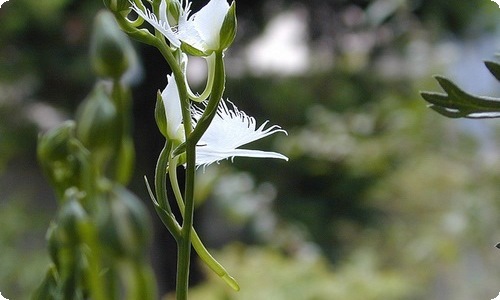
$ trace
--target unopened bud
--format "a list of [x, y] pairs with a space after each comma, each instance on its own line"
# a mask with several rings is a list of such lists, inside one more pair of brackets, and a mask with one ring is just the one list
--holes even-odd
[[91, 42], [91, 59], [93, 68], [97, 75], [110, 78], [117, 79], [121, 77], [126, 72], [133, 60], [134, 51], [129, 39], [119, 28], [112, 14], [103, 10], [98, 13], [95, 20]]
[[114, 185], [108, 192], [109, 196], [105, 205], [101, 210], [100, 219], [98, 225], [99, 231], [99, 235], [102, 241], [114, 254], [118, 256], [135, 258], [143, 255], [151, 238], [151, 221], [146, 209], [143, 204], [136, 196], [120, 185]]
[[80, 182], [80, 175], [82, 171], [82, 164], [85, 163], [80, 156], [76, 155], [75, 150], [74, 143], [79, 143], [75, 136], [75, 123], [72, 121], [68, 121], [42, 135], [40, 135], [37, 148], [37, 155], [43, 170], [45, 174], [51, 182], [61, 200], [64, 195], [65, 190], [73, 186], [79, 186]]
[[88, 97], [82, 103], [78, 110], [76, 118], [77, 123], [76, 132], [77, 137], [82, 143], [92, 154], [98, 162], [103, 165], [108, 161], [117, 149], [120, 142], [121, 134], [119, 123], [119, 118], [117, 110], [114, 103], [110, 98], [107, 88], [103, 82], [98, 82]]
[[86, 222], [88, 217], [87, 213], [77, 198], [80, 197], [75, 193], [79, 192], [75, 189], [69, 189], [66, 194], [68, 198], [61, 208], [57, 218], [57, 226], [54, 230], [55, 240], [62, 246], [71, 248], [77, 246], [81, 241], [80, 228], [84, 222]]
[[165, 106], [163, 102], [162, 96], [160, 91], [158, 91], [157, 94], [157, 98], [155, 108], [155, 119], [159, 130], [164, 137], [167, 137], [167, 122], [166, 117]]

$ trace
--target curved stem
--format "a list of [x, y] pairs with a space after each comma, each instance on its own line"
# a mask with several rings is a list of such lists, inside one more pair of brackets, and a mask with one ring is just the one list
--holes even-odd
[[214, 81], [211, 94], [207, 105], [202, 115], [198, 121], [195, 128], [192, 133], [189, 137], [186, 143], [186, 148], [189, 143], [196, 144], [205, 132], [212, 121], [214, 117], [217, 112], [217, 108], [222, 97], [224, 91], [225, 85], [225, 72], [223, 59], [223, 55], [222, 51], [215, 51], [214, 76]]

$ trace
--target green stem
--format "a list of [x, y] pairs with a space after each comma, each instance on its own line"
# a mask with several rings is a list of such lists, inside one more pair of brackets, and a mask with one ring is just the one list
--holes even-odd
[[[176, 288], [177, 300], [187, 300], [189, 279], [190, 258], [191, 250], [191, 237], [193, 221], [194, 205], [194, 189], [196, 161], [196, 142], [188, 142], [186, 148], [186, 171], [185, 194], [185, 209], [183, 221], [181, 229], [181, 238], [178, 244], [177, 273]], [[177, 85], [181, 104], [183, 123], [186, 141], [191, 134], [192, 130], [192, 122], [190, 110], [190, 106], [187, 89], [184, 83], [184, 74], [179, 64], [175, 58], [172, 52], [165, 43], [158, 39], [156, 39], [155, 45], [171, 67]]]
[[[230, 276], [223, 266], [210, 254], [204, 245], [196, 232], [194, 228], [192, 228], [192, 237], [191, 239], [193, 247], [199, 256], [202, 261], [214, 272], [232, 288], [237, 291], [240, 289], [238, 284], [234, 278]], [[184, 212], [185, 208], [183, 199], [178, 183], [176, 168], [178, 164], [178, 156], [171, 158], [169, 162], [169, 177], [176, 200], [178, 206], [182, 216], [184, 216]]]
[[[222, 51], [214, 53], [216, 56], [214, 82], [209, 102], [195, 129], [191, 132], [186, 131], [186, 172], [184, 217], [181, 232], [182, 238], [179, 244], [178, 254], [177, 279], [177, 300], [186, 300], [188, 291], [192, 229], [193, 225], [194, 203], [194, 197], [196, 158], [196, 145], [215, 115], [217, 111], [218, 104], [223, 94], [225, 81], [225, 74], [222, 56]], [[187, 121], [191, 124], [189, 107], [183, 107], [183, 118], [184, 112], [187, 108], [188, 118], [184, 118], [184, 127]], [[186, 91], [186, 87], [181, 84], [183, 91]], [[188, 98], [181, 97], [181, 101]]]

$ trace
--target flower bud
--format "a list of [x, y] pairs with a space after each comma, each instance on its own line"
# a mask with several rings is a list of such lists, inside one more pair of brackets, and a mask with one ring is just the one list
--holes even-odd
[[77, 191], [76, 189], [69, 189], [66, 193], [67, 200], [62, 206], [57, 218], [57, 226], [54, 230], [54, 238], [60, 246], [72, 248], [77, 246], [80, 244], [81, 240], [80, 228], [87, 219], [87, 213], [78, 200]]
[[42, 135], [40, 135], [37, 148], [37, 155], [44, 172], [56, 190], [60, 198], [62, 198], [66, 189], [73, 186], [79, 186], [80, 179], [80, 175], [82, 168], [82, 162], [79, 157], [75, 155], [75, 149], [72, 144], [78, 142], [75, 136], [75, 123], [72, 121], [68, 121]]
[[76, 134], [78, 138], [82, 143], [92, 154], [99, 164], [103, 164], [109, 160], [114, 154], [120, 143], [121, 135], [118, 112], [113, 101], [111, 100], [104, 82], [98, 82], [88, 97], [82, 103], [77, 111], [76, 120], [77, 121]]
[[157, 99], [155, 107], [155, 119], [159, 130], [163, 136], [167, 138], [167, 122], [164, 103], [163, 102], [162, 96], [160, 91], [158, 91], [157, 94]]
[[237, 30], [236, 6], [234, 1], [233, 1], [225, 17], [220, 31], [219, 44], [219, 49], [222, 50], [227, 49], [233, 42], [235, 38]]
[[136, 258], [143, 255], [151, 238], [151, 221], [148, 213], [142, 202], [136, 196], [120, 185], [113, 185], [107, 193], [107, 200], [100, 211], [101, 213], [98, 219], [98, 224], [99, 236], [103, 243], [115, 256]]
[[92, 65], [95, 71], [98, 76], [107, 77], [115, 79], [119, 79], [128, 69], [131, 64], [134, 60], [134, 51], [129, 39], [119, 28], [112, 14], [106, 11], [100, 11], [96, 17], [93, 30], [90, 49]]
[[167, 12], [166, 10], [168, 21], [168, 23], [172, 26], [174, 26], [178, 24], [180, 16], [183, 11], [182, 4], [177, 0], [170, 0], [164, 1], [163, 0], [161, 5], [160, 3], [160, 9], [162, 8], [162, 4], [166, 3], [167, 7]]

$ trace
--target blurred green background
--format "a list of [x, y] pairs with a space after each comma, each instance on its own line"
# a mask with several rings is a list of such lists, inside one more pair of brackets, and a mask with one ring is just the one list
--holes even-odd
[[[426, 104], [419, 96], [419, 90], [439, 90], [431, 75], [437, 73], [450, 77], [471, 93], [499, 95], [498, 85], [482, 65], [482, 60], [492, 60], [500, 45], [500, 9], [493, 1], [437, 0], [356, 0], [261, 0], [237, 2], [239, 29], [235, 44], [226, 54], [228, 74], [226, 96], [261, 123], [268, 119], [288, 130], [288, 136], [278, 135], [252, 146], [279, 151], [290, 157], [290, 162], [240, 159], [200, 170], [196, 227], [215, 255], [240, 282], [242, 290], [236, 294], [198, 264], [194, 264], [192, 299], [454, 299], [493, 299], [500, 291], [500, 251], [493, 247], [500, 239], [500, 122], [493, 120], [449, 120], [426, 108]], [[41, 280], [48, 261], [44, 235], [56, 208], [54, 197], [36, 164], [36, 135], [73, 116], [76, 107], [89, 92], [95, 80], [88, 61], [89, 37], [94, 14], [103, 7], [102, 1], [40, 0], [11, 0], [0, 7], [0, 292], [9, 299], [25, 299]], [[168, 67], [156, 50], [136, 43], [142, 66], [130, 79], [134, 93], [134, 133], [137, 153], [136, 174], [131, 188], [151, 209], [142, 177], [152, 178], [157, 157], [163, 142], [154, 122], [153, 113], [157, 90], [165, 87]], [[156, 226], [151, 255], [162, 294], [171, 292], [175, 282], [175, 244], [152, 211]], [[204, 65], [193, 58], [189, 66], [193, 84], [202, 85]], [[194, 12], [206, 1], [193, 1]]]

